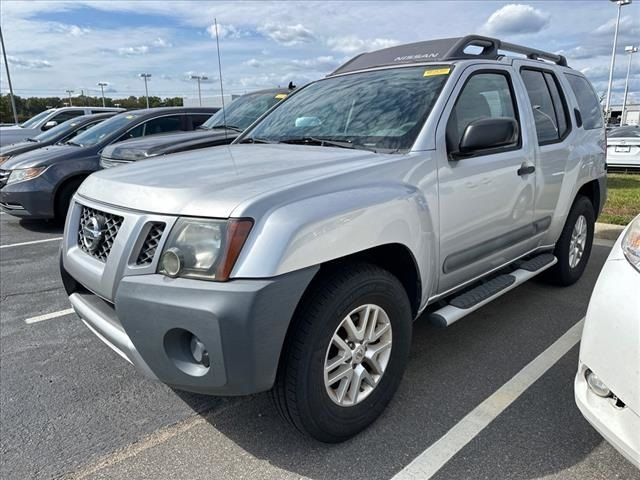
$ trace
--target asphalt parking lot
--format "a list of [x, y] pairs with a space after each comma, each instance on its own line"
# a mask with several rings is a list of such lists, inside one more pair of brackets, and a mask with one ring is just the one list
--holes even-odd
[[[1, 477], [8, 479], [41, 478], [88, 478], [293, 479], [410, 478], [411, 471], [401, 471], [428, 448], [447, 441], [446, 433], [463, 422], [485, 399], [501, 397], [502, 387], [571, 329], [583, 318], [592, 288], [610, 248], [604, 241], [595, 245], [585, 276], [574, 286], [561, 289], [532, 280], [445, 330], [419, 320], [415, 326], [411, 361], [399, 391], [382, 417], [364, 433], [342, 445], [325, 445], [303, 438], [280, 421], [267, 393], [243, 398], [216, 398], [178, 392], [145, 379], [89, 332], [70, 309], [57, 273], [57, 253], [62, 229], [43, 222], [25, 222], [0, 214], [0, 363]], [[579, 350], [574, 340], [521, 395], [506, 405], [477, 435], [455, 448], [454, 454], [432, 478], [437, 479], [640, 479], [640, 474], [585, 422], [573, 402], [573, 382]]]

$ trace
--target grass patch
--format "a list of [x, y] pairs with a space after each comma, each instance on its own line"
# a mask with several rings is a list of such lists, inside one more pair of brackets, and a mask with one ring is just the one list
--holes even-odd
[[608, 192], [608, 197], [602, 212], [598, 220], [600, 222], [621, 225], [627, 225], [634, 217], [640, 213], [640, 175], [617, 173], [619, 174], [609, 173], [607, 178]]

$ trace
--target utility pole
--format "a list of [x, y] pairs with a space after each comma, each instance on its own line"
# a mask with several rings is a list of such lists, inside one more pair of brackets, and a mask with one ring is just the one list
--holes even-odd
[[72, 99], [71, 94], [74, 93], [74, 90], [66, 89], [68, 90], [65, 90], [68, 95], [69, 99], [69, 106], [72, 106]]
[[193, 79], [197, 80], [198, 89], [199, 105], [200, 106], [202, 106], [201, 91], [201, 81], [209, 80], [208, 79], [208, 77], [203, 75], [191, 75], [191, 79]]
[[148, 110], [149, 106], [149, 102], [148, 87], [147, 83], [148, 79], [152, 76], [150, 73], [143, 73], [139, 74], [139, 76], [144, 79], [145, 89], [146, 107]]
[[609, 0], [612, 2], [616, 3], [618, 7], [614, 35], [614, 40], [610, 65], [605, 110], [605, 119], [607, 123], [609, 122], [611, 115], [610, 103], [611, 99], [612, 84], [615, 62], [615, 58], [621, 11], [622, 6], [628, 5], [632, 3], [632, 0]]
[[626, 117], [625, 113], [627, 101], [628, 91], [628, 87], [630, 72], [631, 67], [632, 57], [634, 53], [638, 52], [638, 47], [632, 46], [625, 46], [625, 52], [629, 55], [628, 63], [623, 100], [622, 110], [621, 114], [620, 125], [622, 125], [622, 122], [625, 121]]
[[102, 105], [103, 107], [107, 106], [105, 104], [104, 87], [109, 85], [105, 82], [98, 82], [98, 84], [96, 85], [100, 86], [101, 90], [102, 100]]
[[3, 55], [6, 71], [10, 94], [10, 98], [13, 112], [14, 120], [15, 124], [18, 124], [18, 119], [17, 112], [10, 75], [9, 67], [7, 59], [5, 46], [1, 27], [0, 29], [0, 42], [2, 47]]

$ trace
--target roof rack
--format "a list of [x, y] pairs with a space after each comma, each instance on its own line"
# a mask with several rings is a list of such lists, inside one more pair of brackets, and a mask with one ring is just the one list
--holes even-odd
[[[567, 61], [564, 56], [501, 41], [499, 39], [477, 35], [470, 35], [463, 37], [449, 38], [426, 41], [396, 46], [361, 54], [353, 58], [332, 72], [329, 76], [370, 68], [394, 65], [469, 59], [484, 59], [495, 60], [501, 57], [499, 51], [515, 53], [525, 55], [528, 59], [549, 61], [561, 66], [567, 66]], [[472, 53], [465, 51], [470, 47], [479, 47], [483, 49], [478, 53]]]

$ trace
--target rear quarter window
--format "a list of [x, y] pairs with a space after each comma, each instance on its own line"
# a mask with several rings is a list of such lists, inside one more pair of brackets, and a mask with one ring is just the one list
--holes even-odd
[[584, 130], [600, 128], [603, 126], [603, 118], [601, 106], [597, 96], [590, 83], [583, 77], [570, 74], [564, 74], [567, 79], [576, 98], [582, 119]]

